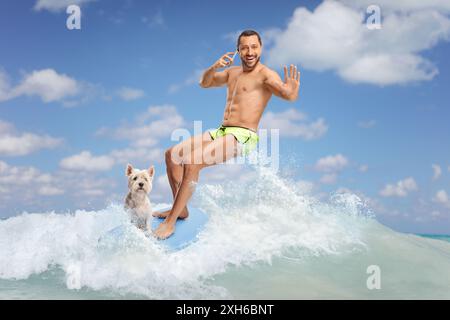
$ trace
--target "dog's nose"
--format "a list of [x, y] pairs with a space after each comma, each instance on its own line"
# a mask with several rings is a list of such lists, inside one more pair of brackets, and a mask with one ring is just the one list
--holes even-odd
[[145, 186], [144, 185], [144, 183], [140, 182], [139, 185], [141, 187]]

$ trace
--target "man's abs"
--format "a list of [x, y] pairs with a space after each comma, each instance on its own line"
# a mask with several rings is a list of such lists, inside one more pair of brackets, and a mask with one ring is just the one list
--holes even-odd
[[249, 105], [245, 106], [241, 105], [231, 104], [225, 110], [222, 125], [227, 126], [238, 126], [248, 128], [256, 131], [258, 126], [259, 121], [261, 117], [263, 108], [256, 106]]
[[237, 82], [237, 87], [235, 88], [237, 77], [233, 80], [233, 85], [228, 87], [227, 103], [224, 111], [223, 122], [222, 124], [226, 126], [231, 126], [233, 125], [250, 128], [256, 130], [264, 110], [272, 94], [262, 85], [262, 81], [256, 77], [241, 77]]

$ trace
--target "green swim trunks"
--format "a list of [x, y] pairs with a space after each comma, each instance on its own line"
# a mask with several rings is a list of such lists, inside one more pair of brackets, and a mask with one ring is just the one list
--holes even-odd
[[225, 136], [227, 134], [232, 134], [240, 144], [242, 148], [242, 154], [247, 155], [256, 148], [257, 144], [259, 140], [257, 133], [250, 129], [242, 127], [236, 126], [224, 126], [222, 125], [217, 129], [209, 131], [209, 133], [213, 140], [219, 137]]

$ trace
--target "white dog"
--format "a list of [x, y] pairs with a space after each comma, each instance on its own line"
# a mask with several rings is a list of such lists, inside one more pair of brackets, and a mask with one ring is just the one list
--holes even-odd
[[145, 231], [150, 227], [147, 224], [152, 215], [152, 207], [148, 195], [152, 189], [152, 184], [155, 171], [154, 166], [152, 166], [147, 170], [134, 169], [129, 163], [126, 169], [126, 175], [128, 178], [128, 185], [129, 191], [126, 197], [124, 206], [130, 214], [132, 222], [139, 228]]

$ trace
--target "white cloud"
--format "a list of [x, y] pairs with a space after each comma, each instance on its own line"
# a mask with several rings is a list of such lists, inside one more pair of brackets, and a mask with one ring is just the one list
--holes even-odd
[[433, 202], [438, 203], [448, 208], [450, 208], [450, 200], [445, 190], [439, 190], [435, 195], [432, 200]]
[[368, 170], [368, 165], [367, 165], [363, 164], [365, 165], [360, 165], [358, 169], [360, 172], [367, 172]]
[[94, 196], [92, 197], [103, 196], [105, 193], [105, 191], [100, 189], [83, 189], [85, 190], [81, 190], [79, 194], [81, 196]]
[[52, 137], [48, 135], [38, 135], [26, 132], [24, 133], [17, 133], [13, 125], [0, 119], [0, 156], [21, 156], [29, 154], [42, 149], [50, 149], [55, 148], [61, 145], [63, 141], [63, 139]]
[[88, 151], [82, 151], [81, 153], [65, 158], [60, 161], [60, 167], [67, 170], [86, 171], [106, 171], [111, 169], [115, 163], [113, 157], [104, 155], [102, 156], [94, 156]]
[[37, 1], [34, 6], [34, 10], [39, 11], [43, 10], [47, 10], [51, 12], [57, 12], [65, 10], [68, 6], [73, 4], [75, 5], [79, 5], [79, 6], [85, 3], [91, 2], [96, 0], [37, 0]]
[[119, 89], [117, 93], [123, 100], [128, 101], [135, 100], [145, 96], [145, 94], [143, 90], [127, 87], [123, 87]]
[[25, 75], [21, 83], [16, 86], [11, 88], [10, 84], [6, 82], [5, 75], [0, 75], [0, 102], [19, 97], [23, 95], [30, 96], [39, 96], [45, 103], [63, 100], [65, 98], [74, 96], [80, 93], [81, 89], [81, 85], [75, 80], [64, 74], [58, 74], [54, 69], [41, 69]]
[[[22, 201], [33, 197], [37, 194], [45, 196], [50, 196], [65, 193], [62, 188], [54, 186], [56, 180], [53, 175], [41, 172], [34, 167], [22, 167], [10, 165], [3, 161], [0, 161], [0, 199], [9, 199], [21, 202]], [[15, 196], [11, 199], [9, 196]]]
[[[30, 166], [15, 166], [0, 160], [0, 207], [11, 208], [22, 208], [27, 206], [33, 210], [37, 210], [39, 206], [46, 210], [52, 209], [53, 202], [48, 201], [64, 201], [65, 204], [71, 201], [78, 207], [86, 206], [88, 200], [99, 205], [104, 205], [110, 197], [117, 184], [115, 180], [110, 178], [105, 178], [95, 172], [71, 171], [59, 170], [53, 173], [45, 173], [34, 167]], [[126, 177], [123, 182], [126, 187]], [[61, 200], [61, 196], [66, 197]], [[8, 214], [3, 211], [3, 215]]]
[[359, 82], [380, 85], [402, 84], [414, 81], [431, 80], [439, 71], [430, 61], [419, 55], [420, 52], [431, 48], [441, 41], [449, 40], [450, 30], [450, 21], [446, 15], [438, 11], [441, 7], [437, 6], [433, 9], [414, 11], [408, 10], [409, 6], [405, 4], [405, 12], [396, 12], [392, 11], [382, 12], [383, 16], [382, 28], [378, 30], [369, 30], [364, 23], [365, 9], [355, 8], [356, 4], [352, 1], [347, 5], [334, 1], [324, 1], [311, 12], [302, 6], [295, 10], [285, 30], [280, 32], [275, 39], [275, 44], [268, 52], [267, 64], [276, 67], [286, 64], [297, 63], [305, 68], [318, 71], [333, 70], [344, 79], [351, 82]]
[[442, 170], [440, 166], [435, 164], [432, 164], [433, 174], [433, 178], [431, 179], [436, 180], [441, 176], [442, 173]]
[[316, 162], [315, 167], [316, 170], [322, 172], [332, 172], [332, 173], [340, 171], [345, 168], [348, 164], [348, 159], [344, 156], [342, 154], [338, 154], [333, 156], [332, 155], [321, 158]]
[[175, 93], [179, 91], [179, 90], [183, 88], [191, 85], [198, 84], [202, 75], [204, 71], [203, 69], [196, 69], [198, 70], [194, 70], [192, 74], [187, 77], [183, 82], [175, 84], [170, 85], [168, 91], [170, 93]]
[[380, 191], [380, 195], [386, 197], [393, 197], [391, 196], [399, 197], [403, 197], [407, 196], [410, 191], [414, 191], [418, 189], [417, 185], [415, 181], [412, 177], [408, 177], [408, 178], [398, 181], [396, 185], [388, 184]]
[[100, 128], [96, 133], [97, 136], [105, 136], [130, 141], [130, 145], [121, 149], [115, 149], [104, 155], [93, 156], [90, 151], [85, 150], [78, 154], [65, 158], [60, 161], [60, 167], [67, 170], [90, 171], [105, 171], [110, 170], [113, 166], [118, 164], [123, 165], [130, 163], [141, 165], [146, 165], [164, 162], [164, 150], [157, 146], [161, 138], [169, 138], [173, 130], [185, 124], [182, 116], [178, 114], [177, 109], [171, 105], [161, 105], [159, 106], [150, 106], [147, 111], [138, 115], [132, 124], [124, 124], [116, 128]]
[[114, 158], [115, 162], [120, 164], [135, 163], [145, 164], [146, 163], [161, 163], [164, 159], [164, 151], [159, 148], [146, 149], [148, 148], [123, 148], [125, 149], [112, 150], [108, 157]]
[[269, 111], [264, 114], [260, 122], [259, 128], [264, 129], [280, 129], [280, 136], [295, 137], [299, 137], [305, 140], [312, 140], [320, 138], [327, 132], [328, 128], [323, 118], [320, 118], [313, 122], [306, 122], [307, 116], [303, 113], [292, 108], [289, 109], [278, 113], [276, 113]]
[[141, 20], [143, 23], [151, 27], [166, 27], [166, 23], [163, 15], [161, 10], [158, 10], [153, 16], [149, 17], [142, 17]]
[[97, 136], [110, 136], [117, 139], [130, 141], [132, 147], [138, 148], [155, 146], [161, 138], [169, 138], [174, 130], [183, 126], [185, 122], [182, 116], [177, 111], [176, 107], [172, 105], [161, 105], [159, 106], [150, 106], [147, 111], [137, 116], [134, 122], [130, 124], [125, 124], [115, 129], [104, 128], [100, 128], [96, 133]]
[[381, 9], [383, 14], [383, 11], [403, 11], [407, 12], [412, 11], [426, 10], [429, 9], [447, 12], [450, 12], [450, 2], [447, 0], [429, 0], [425, 1], [421, 0], [398, 0], [394, 1], [388, 0], [378, 0], [375, 2], [372, 0], [340, 0], [340, 2], [362, 9], [366, 9], [370, 5], [374, 4], [378, 5]]
[[135, 163], [141, 165], [146, 165], [154, 163], [160, 163], [164, 161], [164, 150], [157, 146], [160, 140], [170, 138], [173, 131], [185, 125], [184, 119], [178, 112], [175, 106], [171, 105], [159, 105], [155, 106], [150, 106], [145, 112], [138, 115], [132, 123], [123, 124], [116, 128], [108, 128], [104, 127], [97, 130], [96, 135], [111, 137], [121, 140], [129, 140], [130, 146], [120, 149], [113, 149], [106, 157], [113, 159], [115, 164], [120, 164]]
[[[263, 47], [271, 45], [282, 30], [278, 28], [268, 28], [266, 29], [258, 30], [259, 35], [260, 35], [263, 46]], [[223, 39], [228, 41], [232, 43], [234, 47], [232, 48], [236, 48], [237, 44], [238, 36], [239, 38], [240, 33], [244, 31], [245, 30], [241, 29], [236, 31], [227, 33], [222, 36]]]
[[62, 189], [51, 186], [43, 186], [38, 189], [38, 193], [41, 195], [47, 196], [60, 195], [64, 193], [64, 190]]
[[433, 79], [438, 73], [437, 68], [428, 61], [419, 56], [407, 54], [378, 54], [374, 55], [368, 55], [360, 58], [352, 64], [345, 67], [340, 70], [340, 75], [348, 81], [356, 83], [356, 82], [371, 83], [381, 85], [388, 85], [404, 83], [412, 81], [421, 81]]
[[337, 174], [335, 173], [331, 173], [329, 174], [325, 174], [321, 177], [319, 181], [324, 184], [332, 184], [336, 183], [337, 179]]
[[7, 122], [0, 119], [0, 134], [7, 134], [11, 132], [15, 131], [13, 124]]
[[371, 128], [375, 126], [376, 122], [375, 120], [370, 120], [366, 121], [359, 121], [358, 123], [358, 127], [364, 128], [366, 129]]
[[[64, 181], [70, 191], [70, 195], [72, 195], [76, 198], [81, 198], [85, 200], [85, 197], [95, 199], [100, 196], [111, 194], [113, 189], [117, 184], [115, 180], [109, 178], [105, 178], [95, 172], [89, 171], [60, 171], [57, 175], [57, 180]], [[124, 176], [124, 184], [126, 187], [126, 180]]]

